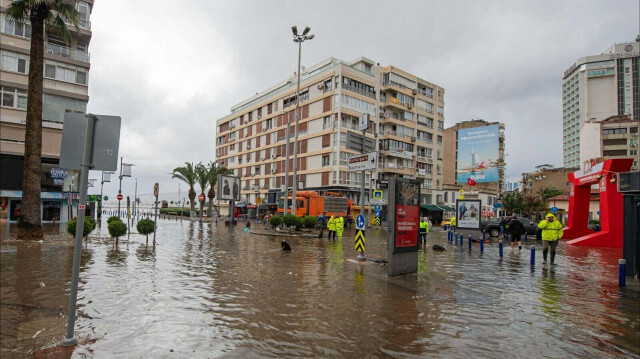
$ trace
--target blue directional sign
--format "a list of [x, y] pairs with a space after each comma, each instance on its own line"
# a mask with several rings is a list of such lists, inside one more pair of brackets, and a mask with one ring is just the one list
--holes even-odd
[[551, 208], [551, 211], [554, 213], [556, 213], [558, 210], [559, 209], [555, 206]]
[[381, 206], [377, 204], [377, 205], [374, 206], [374, 211], [376, 212], [380, 212], [381, 208]]
[[356, 219], [356, 229], [359, 230], [364, 230], [365, 228], [365, 219], [363, 215], [361, 214], [359, 214]]

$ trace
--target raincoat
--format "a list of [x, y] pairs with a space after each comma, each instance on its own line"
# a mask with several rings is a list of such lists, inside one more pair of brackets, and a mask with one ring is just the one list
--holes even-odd
[[456, 226], [457, 224], [457, 222], [456, 217], [452, 217], [450, 221], [450, 225], [452, 226]]
[[332, 215], [327, 223], [327, 228], [331, 231], [336, 231], [336, 220], [333, 215]]
[[[540, 222], [538, 226], [542, 231], [542, 241], [556, 241], [562, 238], [563, 234], [563, 226], [556, 218], [552, 213], [548, 213], [545, 219]], [[546, 219], [550, 217], [554, 218], [552, 222], [548, 222]]]
[[336, 220], [336, 224], [335, 226], [338, 238], [342, 238], [344, 227], [344, 218], [342, 217], [338, 217]]
[[419, 222], [420, 232], [428, 233], [429, 231], [429, 226], [427, 221], [422, 220], [422, 221]]

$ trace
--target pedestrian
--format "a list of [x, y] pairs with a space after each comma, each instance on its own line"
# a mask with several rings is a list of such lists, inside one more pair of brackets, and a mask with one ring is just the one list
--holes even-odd
[[455, 232], [457, 224], [457, 221], [455, 216], [453, 217], [452, 217], [450, 221], [450, 225], [453, 229], [454, 233]]
[[[340, 215], [336, 220], [336, 230], [338, 238], [338, 241], [342, 241], [343, 232], [344, 228], [344, 220], [343, 216]], [[335, 238], [335, 233], [334, 235], [334, 240]]]
[[421, 221], [419, 223], [419, 246], [425, 248], [426, 246], [427, 235], [429, 230], [429, 225], [427, 221], [426, 217], [422, 217]]
[[318, 239], [322, 239], [323, 238], [323, 234], [326, 223], [326, 212], [323, 212], [318, 218], [316, 223], [320, 225], [320, 229], [318, 237]]
[[511, 220], [508, 226], [508, 232], [511, 236], [511, 249], [514, 250], [515, 248], [515, 242], [518, 241], [519, 250], [522, 250], [522, 242], [521, 237], [524, 231], [524, 225], [518, 220], [516, 215], [513, 215]]
[[563, 226], [556, 218], [552, 213], [548, 213], [545, 220], [543, 220], [538, 224], [538, 228], [542, 229], [543, 252], [543, 261], [547, 261], [547, 254], [550, 248], [551, 253], [550, 258], [550, 263], [554, 264], [555, 255], [558, 242], [563, 236]]
[[334, 216], [332, 214], [331, 216], [327, 223], [327, 227], [329, 230], [328, 239], [331, 240], [333, 235], [333, 237], [334, 241], [335, 240], [336, 234], [336, 220]]
[[499, 237], [504, 237], [506, 232], [507, 225], [507, 221], [508, 221], [506, 216], [503, 216], [501, 219], [499, 226], [500, 226], [500, 232]]

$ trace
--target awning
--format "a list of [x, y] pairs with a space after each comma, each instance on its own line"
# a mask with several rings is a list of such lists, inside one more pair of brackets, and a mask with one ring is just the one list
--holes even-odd
[[455, 208], [447, 206], [442, 205], [440, 206], [436, 206], [439, 207], [441, 210], [446, 211], [454, 211], [455, 209]]
[[430, 211], [442, 211], [442, 209], [437, 206], [433, 205], [421, 205], [421, 208]]

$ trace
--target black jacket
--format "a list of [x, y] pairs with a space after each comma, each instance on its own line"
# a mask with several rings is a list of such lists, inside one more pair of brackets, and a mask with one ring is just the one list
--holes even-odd
[[512, 235], [521, 235], [523, 234], [525, 230], [523, 225], [520, 221], [516, 219], [512, 219], [509, 223], [508, 228], [508, 232]]

